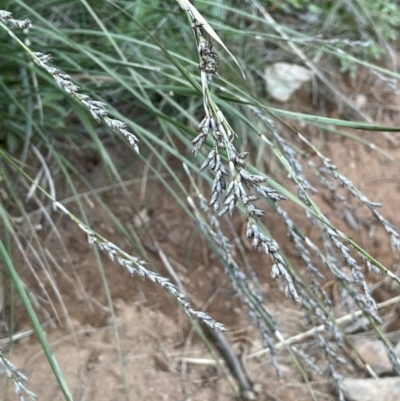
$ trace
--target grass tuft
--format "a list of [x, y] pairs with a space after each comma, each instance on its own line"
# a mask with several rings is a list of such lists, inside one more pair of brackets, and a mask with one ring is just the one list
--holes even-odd
[[[383, 273], [396, 285], [400, 284], [400, 277], [376, 258], [363, 242], [362, 246], [331, 217], [322, 201], [326, 195], [337, 209], [351, 215], [356, 208], [364, 210], [386, 237], [396, 259], [400, 250], [400, 233], [376, 203], [341, 171], [341, 164], [326, 155], [325, 139], [338, 137], [370, 148], [372, 157], [383, 157], [395, 169], [400, 162], [373, 133], [381, 133], [395, 147], [400, 129], [382, 121], [350, 96], [343, 82], [353, 82], [358, 75], [377, 80], [391, 96], [398, 96], [399, 73], [392, 67], [393, 53], [391, 42], [398, 34], [396, 11], [400, 11], [396, 2], [369, 0], [367, 8], [358, 0], [344, 2], [228, 0], [220, 1], [136, 2], [134, 7], [121, 0], [109, 0], [100, 4], [84, 1], [54, 1], [49, 9], [42, 4], [14, 0], [12, 12], [0, 10], [0, 33], [5, 55], [0, 75], [0, 141], [1, 213], [4, 231], [0, 251], [9, 275], [30, 318], [66, 400], [73, 399], [40, 325], [38, 314], [63, 322], [57, 311], [61, 306], [66, 322], [70, 319], [50, 267], [59, 261], [47, 256], [49, 239], [54, 237], [67, 260], [70, 254], [58, 224], [66, 217], [86, 235], [87, 242], [123, 267], [131, 275], [144, 277], [166, 290], [190, 318], [199, 320], [213, 330], [227, 329], [205, 311], [197, 311], [191, 305], [168, 261], [170, 279], [159, 273], [151, 263], [141, 238], [100, 195], [119, 187], [130, 214], [137, 213], [141, 202], [128, 195], [128, 181], [153, 172], [157, 187], [171, 194], [215, 254], [263, 341], [264, 348], [249, 356], [266, 355], [280, 376], [280, 349], [284, 348], [307, 386], [311, 399], [318, 399], [308, 377], [310, 370], [330, 378], [340, 401], [345, 399], [341, 386], [346, 365], [354, 358], [345, 350], [354, 346], [342, 323], [351, 318], [382, 341], [394, 370], [400, 376], [400, 361], [385, 331], [385, 320], [368, 279]], [[309, 329], [296, 336], [287, 335], [276, 312], [269, 307], [258, 267], [249, 261], [236, 232], [230, 236], [225, 227], [232, 227], [243, 220], [245, 245], [269, 256], [269, 274], [294, 306], [301, 309]], [[290, 102], [289, 106], [274, 102], [265, 92], [264, 65], [283, 61], [304, 66], [314, 77], [309, 104]], [[20, 399], [35, 397], [25, 386], [25, 376], [1, 354], [0, 360]], [[79, 161], [85, 161], [88, 153], [103, 166], [107, 182], [97, 186], [88, 177]], [[28, 267], [38, 283], [40, 296], [29, 289], [23, 281], [21, 264]], [[91, 223], [90, 208], [108, 223], [94, 229]], [[312, 336], [319, 352], [311, 354], [300, 341]], [[49, 292], [35, 271], [38, 264], [53, 287]], [[325, 288], [331, 280], [339, 290], [339, 304]], [[244, 398], [254, 396], [253, 390], [239, 384]], [[79, 287], [79, 276], [72, 261], [74, 279]], [[18, 20], [12, 16], [27, 14], [30, 19]], [[357, 360], [374, 377], [372, 368]], [[283, 239], [272, 222], [287, 235]], [[106, 238], [109, 233], [117, 233], [112, 241]]]

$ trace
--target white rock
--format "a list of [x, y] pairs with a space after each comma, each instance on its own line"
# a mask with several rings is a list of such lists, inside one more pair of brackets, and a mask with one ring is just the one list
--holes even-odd
[[359, 94], [355, 97], [355, 101], [354, 102], [356, 106], [357, 107], [361, 109], [365, 107], [367, 104], [367, 97], [363, 94]]
[[150, 218], [148, 214], [148, 210], [146, 209], [142, 209], [139, 213], [135, 215], [133, 219], [133, 223], [135, 228], [139, 228], [146, 224], [150, 221]]
[[393, 368], [391, 363], [387, 355], [385, 348], [383, 344], [380, 340], [375, 339], [366, 337], [355, 337], [354, 345], [364, 361], [366, 363], [379, 375], [386, 373], [391, 372]]
[[397, 356], [400, 357], [400, 340], [395, 347], [394, 351]]
[[400, 378], [384, 378], [382, 379], [344, 379], [342, 383], [342, 390], [347, 401], [400, 401]]
[[293, 93], [297, 90], [306, 82], [310, 81], [313, 76], [313, 72], [307, 68], [294, 64], [290, 64], [282, 62], [277, 62], [265, 68], [265, 77], [267, 84], [267, 91], [276, 100], [284, 102], [289, 100]]

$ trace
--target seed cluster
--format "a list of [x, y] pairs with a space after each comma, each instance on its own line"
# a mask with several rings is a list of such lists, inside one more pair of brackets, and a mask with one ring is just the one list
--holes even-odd
[[34, 27], [29, 19], [21, 20], [17, 20], [13, 19], [12, 14], [11, 12], [0, 10], [0, 20], [4, 23], [20, 29], [34, 29]]
[[[201, 64], [197, 67], [206, 75], [208, 83], [211, 84], [213, 75], [217, 75], [217, 69], [218, 71], [216, 60], [217, 55], [212, 49], [212, 41], [201, 40], [199, 44], [198, 50], [201, 60]], [[196, 29], [202, 29], [197, 27]]]
[[[342, 304], [349, 313], [354, 313], [356, 308], [360, 309], [371, 322], [382, 324], [382, 320], [376, 313], [376, 303], [368, 286], [362, 269], [352, 255], [350, 248], [343, 243], [344, 235], [336, 230], [327, 218], [307, 196], [306, 205], [311, 207], [320, 218], [325, 248], [327, 255], [323, 255], [319, 248], [307, 238], [300, 238], [298, 234], [301, 230], [297, 229], [294, 223], [279, 206], [275, 204], [275, 209], [284, 221], [288, 231], [289, 238], [293, 240], [298, 251], [305, 264], [308, 271], [313, 275], [312, 280], [314, 293], [321, 295], [325, 305], [331, 306], [332, 302], [329, 296], [322, 288], [319, 278], [323, 278], [322, 273], [311, 264], [310, 253], [304, 245], [309, 247], [328, 268], [335, 278], [339, 286]], [[341, 187], [347, 188], [350, 194], [357, 198], [370, 209], [371, 213], [382, 225], [392, 240], [394, 248], [399, 250], [399, 242], [400, 236], [397, 231], [377, 210], [381, 204], [371, 201], [354, 186], [353, 182], [339, 172], [334, 164], [317, 150], [303, 135], [297, 133], [298, 137], [318, 156], [323, 163], [323, 167], [316, 167], [313, 163], [309, 163], [319, 174], [320, 182], [335, 194], [335, 199], [343, 204], [347, 201], [337, 191], [339, 187], [327, 179], [328, 176], [334, 177]], [[269, 126], [271, 134], [285, 158], [294, 173], [291, 175], [298, 186], [299, 198], [304, 199], [300, 194], [306, 195], [308, 191], [315, 193], [315, 189], [306, 181], [299, 167], [295, 152], [288, 151], [288, 144], [278, 133], [273, 121], [257, 109], [252, 108], [256, 115]], [[343, 343], [343, 337], [327, 312], [323, 310], [310, 297], [303, 289], [301, 293], [304, 308], [309, 310], [323, 324], [339, 345]], [[396, 372], [400, 372], [400, 359], [396, 355], [390, 343], [383, 341], [389, 358]], [[370, 270], [380, 274], [382, 267], [378, 268], [368, 255], [355, 248], [357, 254]], [[339, 389], [340, 375], [334, 370], [334, 366], [330, 362], [328, 372], [337, 382], [339, 395]], [[351, 278], [343, 271], [343, 264], [335, 256], [335, 250], [339, 253], [344, 263], [351, 271]], [[399, 284], [399, 278], [389, 270], [383, 268], [387, 275]], [[359, 319], [359, 323], [367, 330], [364, 320]], [[303, 286], [302, 282], [297, 282], [298, 286]], [[268, 142], [272, 148], [272, 143]]]
[[146, 262], [136, 257], [130, 255], [125, 252], [118, 246], [102, 237], [79, 220], [64, 206], [58, 201], [53, 204], [66, 215], [74, 221], [87, 236], [89, 244], [97, 246], [101, 251], [107, 254], [112, 261], [115, 261], [127, 270], [132, 276], [136, 274], [140, 276], [148, 279], [154, 283], [159, 285], [175, 298], [177, 302], [181, 305], [186, 313], [189, 317], [198, 319], [213, 328], [219, 330], [224, 331], [226, 327], [213, 319], [206, 313], [199, 311], [195, 311], [184, 295], [166, 278], [146, 268]]
[[[260, 285], [255, 274], [251, 274], [249, 278], [242, 270], [235, 260], [232, 254], [234, 247], [227, 237], [224, 235], [218, 219], [209, 206], [206, 199], [193, 182], [193, 186], [199, 201], [201, 210], [207, 217], [207, 222], [191, 197], [187, 199], [193, 210], [196, 217], [196, 224], [200, 227], [201, 231], [206, 233], [216, 246], [218, 253], [222, 260], [227, 276], [230, 277], [233, 287], [240, 298], [249, 309], [249, 315], [253, 322], [255, 327], [260, 330], [263, 340], [264, 346], [269, 348], [271, 355], [271, 360], [277, 372], [279, 373], [279, 369], [276, 358], [277, 352], [272, 334], [276, 331], [276, 323], [274, 318], [265, 306], [265, 301], [260, 290]], [[188, 169], [187, 172], [190, 176]]]
[[36, 399], [36, 395], [26, 387], [26, 383], [27, 379], [25, 375], [13, 364], [6, 358], [4, 357], [2, 348], [0, 346], [0, 365], [5, 373], [8, 379], [13, 381], [15, 393], [18, 395], [20, 401], [26, 401], [25, 395], [31, 400]]
[[[247, 227], [246, 234], [255, 249], [263, 249], [271, 258], [273, 262], [271, 275], [275, 278], [282, 276], [285, 284], [285, 291], [296, 302], [300, 302], [291, 277], [286, 268], [277, 243], [262, 232], [259, 226], [258, 218], [265, 215], [265, 211], [256, 207], [255, 203], [258, 199], [257, 194], [275, 203], [287, 198], [265, 184], [266, 178], [260, 175], [251, 174], [246, 168], [246, 162], [247, 152], [238, 152], [233, 143], [235, 136], [234, 132], [227, 122], [223, 113], [217, 107], [212, 99], [210, 92], [213, 76], [217, 76], [216, 54], [212, 49], [211, 42], [204, 39], [201, 26], [194, 20], [193, 26], [198, 42], [198, 50], [201, 62], [199, 66], [203, 91], [203, 97], [205, 116], [197, 128], [199, 134], [192, 142], [194, 146], [193, 152], [197, 155], [201, 150], [210, 135], [214, 144], [200, 169], [201, 171], [208, 168], [214, 176], [211, 192], [210, 204], [220, 217], [227, 213], [231, 215], [239, 202], [245, 208], [247, 216]], [[252, 194], [249, 190], [253, 190]]]
[[[138, 142], [138, 138], [126, 128], [127, 124], [119, 120], [108, 117], [108, 112], [104, 103], [93, 99], [87, 95], [80, 94], [78, 86], [71, 81], [71, 76], [62, 72], [58, 69], [47, 64], [51, 61], [51, 55], [38, 52], [34, 52], [16, 37], [9, 29], [8, 32], [24, 49], [30, 56], [34, 62], [50, 74], [61, 89], [74, 98], [89, 110], [94, 119], [98, 122], [102, 121], [115, 132], [118, 132], [124, 136], [137, 153], [139, 153]], [[22, 29], [33, 29], [34, 27], [28, 19], [24, 21], [14, 20], [9, 12], [0, 10], [0, 21]]]

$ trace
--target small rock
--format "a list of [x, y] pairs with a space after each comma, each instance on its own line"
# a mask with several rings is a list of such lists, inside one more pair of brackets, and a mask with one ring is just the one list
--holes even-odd
[[347, 401], [396, 401], [400, 400], [400, 378], [384, 378], [382, 379], [344, 379], [341, 386]]
[[265, 77], [267, 84], [267, 92], [275, 99], [282, 102], [288, 101], [294, 92], [300, 88], [304, 83], [310, 81], [313, 76], [313, 72], [307, 68], [294, 64], [290, 64], [282, 62], [277, 62], [265, 68]]
[[391, 363], [388, 357], [384, 346], [382, 342], [376, 339], [364, 337], [357, 337], [354, 343], [355, 347], [364, 361], [366, 363], [379, 375], [386, 373], [391, 372], [393, 368]]
[[147, 209], [142, 209], [138, 214], [134, 216], [133, 220], [133, 224], [135, 228], [139, 228], [147, 224], [150, 220]]
[[363, 94], [358, 94], [356, 97], [354, 102], [356, 106], [357, 107], [361, 109], [365, 107], [367, 104], [367, 97]]

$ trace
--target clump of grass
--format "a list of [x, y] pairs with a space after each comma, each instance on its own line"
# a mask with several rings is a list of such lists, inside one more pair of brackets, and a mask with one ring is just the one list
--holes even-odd
[[[152, 271], [148, 270], [145, 266], [146, 262], [136, 257], [130, 256], [120, 248], [97, 233], [88, 227], [74, 215], [64, 206], [46, 194], [54, 203], [53, 206], [61, 211], [80, 227], [80, 228], [87, 236], [89, 244], [98, 246], [99, 249], [106, 253], [112, 261], [116, 260], [119, 264], [127, 270], [132, 276], [136, 274], [147, 278], [151, 281], [160, 285], [175, 298], [189, 316], [199, 319], [214, 328], [221, 330], [225, 330], [223, 325], [215, 321], [206, 313], [193, 310], [190, 304], [186, 299], [169, 280]], [[7, 30], [11, 37], [16, 40], [40, 67], [44, 69], [54, 78], [57, 83], [66, 93], [74, 98], [89, 110], [94, 119], [98, 122], [102, 120], [114, 131], [120, 132], [128, 141], [137, 153], [139, 153], [139, 149], [137, 145], [138, 139], [130, 132], [126, 128], [126, 124], [117, 119], [112, 119], [107, 116], [106, 105], [101, 102], [93, 100], [88, 96], [80, 94], [78, 92], [79, 87], [72, 83], [70, 76], [60, 72], [58, 69], [48, 66], [51, 57], [38, 52], [33, 52], [16, 37], [11, 31]], [[29, 20], [22, 21], [14, 20], [10, 13], [0, 10], [0, 18], [3, 22], [7, 22], [19, 28], [25, 28], [34, 29]], [[4, 158], [8, 156], [3, 153]]]
[[[337, 391], [340, 399], [345, 400], [340, 384], [342, 378], [334, 365], [347, 362], [340, 354], [340, 349], [344, 344], [344, 335], [333, 319], [329, 307], [332, 303], [327, 293], [322, 290], [320, 279], [325, 277], [319, 268], [314, 267], [307, 246], [319, 256], [341, 286], [344, 305], [350, 313], [355, 313], [354, 306], [359, 307], [385, 343], [388, 355], [396, 370], [400, 375], [400, 360], [375, 324], [383, 324], [375, 311], [377, 307], [360, 266], [353, 256], [350, 248], [343, 241], [348, 242], [370, 270], [380, 274], [381, 269], [397, 282], [399, 278], [381, 266], [361, 248], [335, 228], [311, 198], [309, 193], [317, 193], [304, 176], [302, 167], [291, 144], [282, 138], [272, 120], [257, 108], [251, 107], [259, 119], [267, 123], [272, 141], [264, 137], [265, 142], [277, 153], [282, 164], [298, 187], [299, 200], [303, 203], [308, 220], [313, 224], [318, 219], [328, 256], [323, 256], [317, 247], [305, 238], [298, 235], [299, 231], [286, 212], [277, 202], [286, 198], [271, 188], [259, 186], [267, 180], [261, 173], [256, 175], [247, 173], [245, 159], [248, 154], [244, 152], [239, 153], [233, 143], [236, 135], [230, 126], [223, 113], [213, 100], [210, 88], [214, 76], [218, 77], [216, 59], [217, 55], [212, 49], [211, 42], [204, 38], [203, 25], [191, 8], [187, 7], [195, 35], [199, 55], [204, 107], [206, 115], [198, 127], [199, 135], [193, 140], [195, 153], [200, 152], [209, 134], [212, 134], [214, 145], [200, 169], [210, 168], [215, 175], [209, 204], [222, 216], [228, 212], [231, 216], [237, 202], [241, 201], [246, 214], [247, 228], [246, 234], [255, 249], [261, 245], [273, 261], [271, 276], [276, 278], [282, 275], [285, 283], [285, 292], [312, 314], [325, 326], [339, 346], [338, 350], [329, 340], [319, 335], [319, 344], [325, 354], [327, 363], [326, 369], [322, 369], [314, 363], [309, 356], [296, 350], [296, 354], [304, 360], [305, 365], [321, 374], [328, 373], [337, 383]], [[246, 188], [251, 188], [268, 200], [283, 220], [288, 230], [288, 235], [293, 241], [312, 278], [312, 288], [297, 274], [294, 281], [289, 273], [284, 259], [275, 240], [265, 235], [260, 227], [259, 219], [265, 212], [254, 207], [253, 202], [257, 200], [256, 196], [249, 194]], [[325, 170], [353, 195], [368, 207], [390, 236], [395, 248], [400, 251], [397, 230], [375, 210], [381, 205], [371, 201], [357, 189], [351, 181], [338, 171], [335, 165], [300, 134], [297, 134], [321, 160]], [[208, 225], [203, 225], [203, 229], [222, 250], [225, 255], [225, 264], [231, 267], [227, 272], [239, 294], [246, 299], [252, 317], [256, 317], [255, 326], [268, 335], [268, 344], [274, 356], [276, 352], [269, 338], [271, 331], [263, 329], [258, 316], [249, 300], [256, 300], [261, 308], [263, 301], [259, 296], [239, 290], [237, 283], [240, 276], [236, 264], [232, 262], [225, 240], [215, 219], [210, 217], [210, 222], [220, 233], [219, 237]], [[334, 248], [341, 257], [345, 266], [351, 270], [352, 278], [346, 274], [335, 254]], [[228, 174], [222, 162], [224, 155], [230, 170], [231, 182], [227, 186], [225, 178]], [[209, 214], [204, 197], [200, 196], [200, 203], [203, 210]], [[318, 294], [322, 294], [325, 305], [318, 301]], [[269, 315], [266, 320], [273, 321]], [[241, 276], [244, 282], [246, 276]]]
[[[364, 65], [385, 77], [398, 80], [399, 76], [388, 70], [364, 62], [335, 47], [339, 38], [316, 39], [304, 32], [297, 33], [274, 19], [259, 1], [247, 0], [253, 8], [235, 9], [235, 2], [222, 2], [206, 20], [187, 0], [178, 0], [179, 5], [189, 13], [190, 24], [182, 23], [180, 13], [167, 12], [152, 33], [145, 27], [146, 21], [155, 21], [148, 9], [134, 16], [120, 2], [109, 2], [124, 20], [122, 26], [135, 30], [135, 35], [126, 35], [112, 17], [103, 19], [86, 2], [81, 16], [91, 16], [100, 29], [53, 31], [54, 27], [27, 5], [19, 4], [43, 21], [65, 52], [66, 66], [83, 74], [90, 86], [98, 85], [98, 77], [106, 76], [101, 90], [112, 95], [120, 91], [141, 110], [137, 121], [124, 117], [98, 94], [98, 86], [84, 96], [70, 76], [51, 66], [49, 55], [31, 50], [34, 46], [18, 38], [8, 26], [26, 30], [33, 28], [29, 20], [15, 21], [9, 12], [0, 11], [0, 27], [9, 34], [39, 68], [22, 63], [21, 71], [45, 75], [74, 100], [73, 106], [87, 129], [93, 133], [92, 140], [115, 179], [122, 184], [118, 171], [91, 124], [81, 112], [82, 105], [94, 119], [122, 136], [138, 154], [138, 140], [145, 151], [151, 154], [177, 184], [179, 192], [174, 191], [164, 180], [160, 180], [188, 214], [219, 258], [232, 285], [248, 309], [251, 318], [272, 358], [272, 362], [279, 374], [277, 341], [284, 346], [307, 384], [307, 369], [334, 379], [339, 396], [342, 400], [340, 367], [344, 362], [342, 349], [348, 338], [336, 318], [332, 300], [322, 285], [330, 275], [338, 285], [343, 308], [356, 317], [363, 315], [385, 345], [396, 372], [400, 374], [400, 364], [391, 344], [382, 331], [376, 303], [367, 283], [363, 266], [376, 273], [383, 272], [399, 284], [399, 278], [333, 224], [321, 210], [315, 196], [320, 188], [330, 189], [338, 203], [347, 207], [338, 190], [344, 190], [368, 208], [389, 236], [396, 250], [400, 252], [400, 237], [397, 231], [378, 210], [379, 205], [368, 198], [303, 134], [291, 126], [291, 119], [327, 129], [328, 125], [379, 131], [395, 131], [399, 129], [376, 125], [371, 117], [357, 109], [345, 96], [332, 85], [311, 55], [320, 52], [338, 60]], [[314, 71], [343, 107], [358, 112], [368, 124], [288, 112], [267, 104], [254, 87], [244, 84], [239, 70], [224, 63], [223, 52], [219, 63], [213, 44], [226, 48], [213, 29], [214, 25], [243, 41], [243, 48], [257, 36], [280, 46]], [[271, 277], [282, 281], [284, 293], [326, 330], [315, 338], [324, 357], [317, 360], [285, 339], [273, 314], [267, 307], [259, 281], [252, 267], [243, 268], [233, 255], [234, 246], [223, 230], [221, 220], [230, 220], [239, 211], [246, 221], [246, 235], [253, 248], [265, 252], [271, 259]], [[134, 257], [89, 227], [81, 204], [82, 220], [71, 213], [53, 193], [49, 195], [42, 187], [46, 181], [27, 173], [24, 163], [15, 160], [7, 150], [0, 150], [4, 177], [10, 171], [22, 182], [40, 192], [39, 206], [50, 225], [52, 220], [44, 203], [49, 202], [77, 225], [86, 234], [88, 241], [116, 261], [132, 275], [138, 274], [161, 286], [174, 297], [190, 317], [199, 319], [213, 328], [221, 330], [225, 327], [205, 313], [195, 311], [186, 299], [168, 279], [147, 268], [143, 257]], [[27, 119], [27, 127], [37, 134], [34, 138], [49, 154], [41, 159], [43, 166], [47, 160], [56, 161], [72, 191], [76, 191], [71, 179], [74, 169], [61, 150], [42, 134], [48, 128], [32, 110], [32, 100], [37, 93], [30, 90], [30, 81], [26, 78], [26, 108], [9, 89], [7, 95]], [[254, 166], [253, 161], [260, 156], [253, 153], [255, 147], [265, 149], [296, 187], [297, 195]], [[299, 256], [295, 264], [281, 251], [278, 239], [268, 230], [264, 216], [267, 210], [278, 215], [290, 240]], [[290, 209], [293, 204], [300, 206], [308, 221], [321, 233], [322, 243], [314, 242], [304, 234], [304, 228], [291, 217]], [[165, 155], [170, 155], [182, 161], [198, 203], [166, 160]], [[316, 158], [310, 166], [319, 182], [318, 188], [307, 175], [301, 146]], [[33, 224], [13, 185], [9, 183], [10, 193], [20, 213], [32, 228]], [[255, 61], [250, 58], [245, 67], [248, 82], [254, 83], [260, 74]], [[173, 30], [164, 30], [169, 40], [159, 40], [157, 36], [171, 20], [182, 29], [172, 41]], [[93, 47], [81, 44], [76, 53], [75, 43], [69, 36], [86, 34], [91, 38]], [[2, 207], [1, 211], [9, 231], [15, 234], [10, 213]], [[68, 56], [70, 51], [81, 61], [90, 53], [87, 69]], [[219, 17], [218, 10], [236, 17], [232, 24]], [[193, 49], [193, 57], [181, 55], [179, 48]], [[26, 132], [17, 124], [10, 124], [9, 131]], [[210, 197], [201, 190], [204, 182], [210, 184]], [[240, 30], [239, 25], [243, 19], [252, 29]], [[36, 154], [29, 138], [23, 146]], [[343, 46], [358, 47], [356, 37]], [[238, 53], [244, 59], [251, 56], [237, 46]], [[123, 224], [115, 219], [119, 231], [125, 234]], [[194, 58], [197, 51], [200, 61], [197, 72]], [[200, 186], [193, 177], [193, 171], [202, 173], [197, 177]], [[194, 33], [195, 47], [189, 32], [189, 25]], [[210, 3], [200, 2], [199, 10]], [[75, 144], [76, 138], [71, 135], [67, 138]], [[108, 52], [97, 51], [104, 45]], [[289, 138], [281, 127], [292, 133]], [[151, 162], [148, 167], [159, 173]], [[187, 198], [191, 211], [184, 205]], [[111, 218], [113, 213], [103, 206]], [[32, 234], [40, 246], [40, 239]]]
[[[125, 252], [120, 248], [91, 229], [81, 221], [64, 206], [42, 189], [42, 191], [53, 204], [53, 207], [61, 211], [73, 221], [87, 236], [89, 245], [94, 245], [109, 256], [112, 261], [116, 260], [120, 265], [128, 271], [131, 276], [138, 275], [146, 278], [162, 287], [175, 298], [189, 317], [198, 319], [214, 329], [225, 331], [224, 325], [215, 321], [206, 313], [194, 310], [184, 295], [166, 278], [146, 268], [146, 262]], [[53, 67], [48, 66], [51, 56], [38, 52], [34, 52], [15, 35], [5, 24], [11, 25], [20, 29], [34, 29], [29, 19], [22, 21], [13, 19], [12, 14], [0, 9], [0, 26], [26, 51], [33, 61], [52, 76], [60, 88], [89, 110], [94, 119], [98, 122], [102, 121], [114, 131], [120, 132], [128, 141], [138, 154], [139, 150], [137, 145], [138, 139], [126, 129], [126, 124], [119, 120], [109, 118], [106, 106], [103, 102], [92, 100], [89, 96], [78, 93], [79, 87], [72, 83], [70, 76]], [[30, 392], [25, 386], [26, 377], [1, 354], [0, 360], [8, 376], [14, 383], [15, 390], [21, 401], [25, 399], [21, 392], [25, 392], [31, 399], [35, 397], [34, 393]], [[34, 181], [14, 163], [6, 153], [0, 150], [3, 161], [6, 161], [29, 180]], [[67, 399], [71, 397], [67, 389], [65, 395]], [[56, 375], [60, 375], [61, 371], [57, 370]]]

